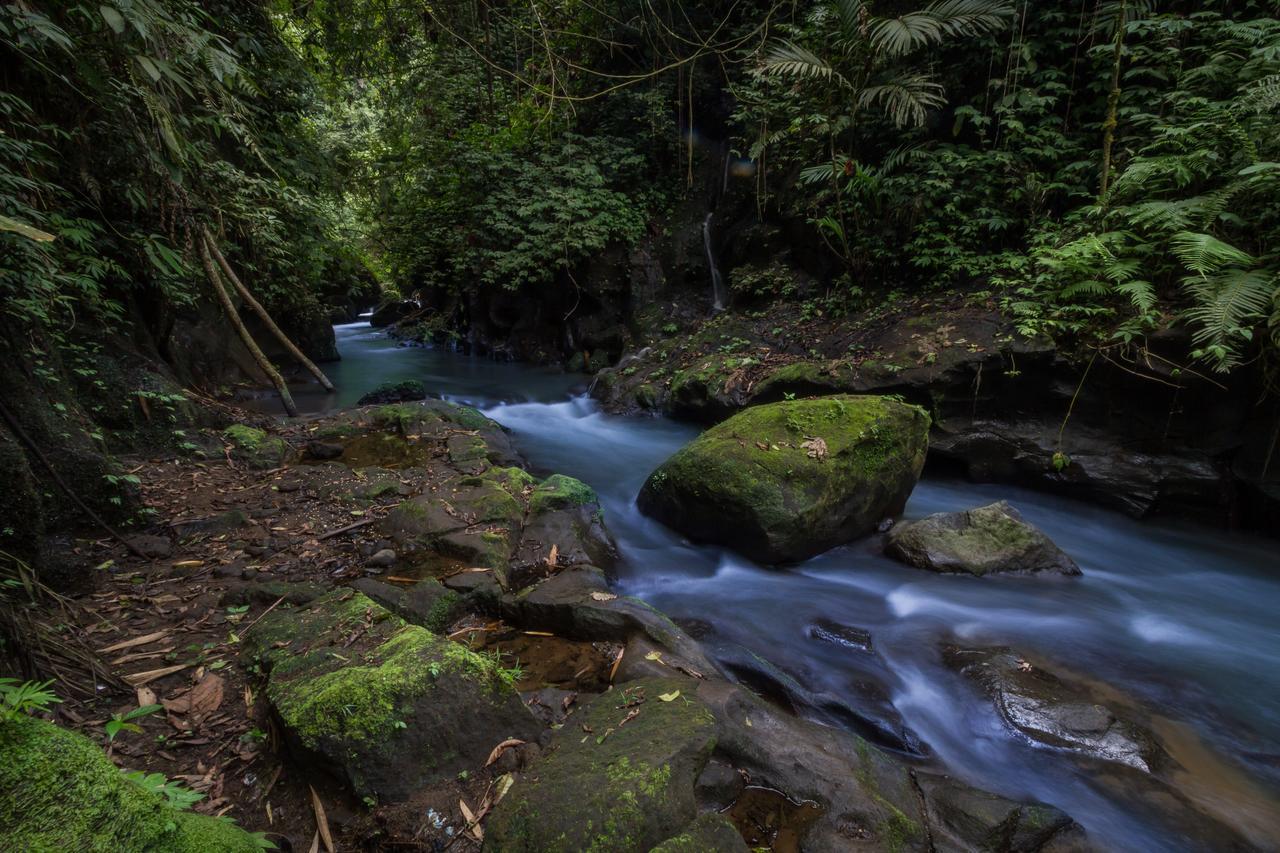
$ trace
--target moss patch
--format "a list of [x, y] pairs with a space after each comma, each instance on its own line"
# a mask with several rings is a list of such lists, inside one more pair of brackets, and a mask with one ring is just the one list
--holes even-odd
[[715, 745], [715, 722], [709, 710], [697, 699], [682, 693], [665, 702], [658, 698], [688, 688], [688, 682], [673, 680], [642, 680], [596, 698], [557, 735], [550, 754], [530, 774], [525, 776], [495, 809], [486, 830], [486, 849], [497, 851], [535, 851], [553, 853], [646, 851], [682, 830], [697, 814], [692, 785]]
[[175, 809], [160, 795], [126, 778], [91, 741], [80, 735], [39, 720], [22, 716], [0, 724], [0, 849], [36, 853], [146, 851], [175, 853], [254, 853], [260, 849], [251, 836], [232, 823]]
[[591, 487], [577, 479], [563, 475], [556, 474], [547, 478], [535, 489], [530, 497], [529, 508], [533, 514], [599, 503], [598, 496]]
[[409, 624], [361, 593], [341, 589], [296, 612], [271, 615], [247, 638], [245, 651], [268, 671], [266, 692], [290, 738], [304, 752], [339, 770], [357, 794], [393, 800], [410, 796], [417, 786], [442, 779], [482, 761], [493, 744], [509, 736], [525, 738], [537, 727], [513, 687], [513, 673], [503, 669], [496, 658], [477, 654], [420, 626]]
[[234, 424], [223, 431], [222, 435], [233, 447], [232, 455], [255, 468], [269, 468], [276, 467], [283, 463], [289, 455], [290, 447], [283, 439], [270, 435], [261, 429], [242, 424]]

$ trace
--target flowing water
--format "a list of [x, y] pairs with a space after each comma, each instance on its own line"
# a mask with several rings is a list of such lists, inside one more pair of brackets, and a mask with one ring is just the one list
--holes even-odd
[[[698, 433], [695, 427], [664, 420], [607, 416], [585, 397], [570, 397], [571, 378], [548, 370], [488, 362], [430, 350], [397, 348], [366, 326], [338, 327], [344, 360], [333, 373], [342, 406], [383, 381], [417, 377], [449, 399], [472, 403], [512, 430], [523, 453], [536, 468], [574, 475], [596, 488], [623, 556], [620, 586], [673, 616], [710, 625], [714, 649], [744, 648], [765, 658], [812, 693], [875, 717], [889, 707], [950, 772], [982, 788], [1054, 804], [1076, 818], [1108, 850], [1189, 850], [1167, 824], [1096, 781], [1086, 765], [1011, 733], [986, 697], [941, 664], [941, 644], [1004, 645], [1155, 709], [1159, 731], [1185, 769], [1190, 797], [1230, 820], [1263, 849], [1274, 849], [1280, 800], [1280, 550], [1279, 543], [1180, 524], [1143, 523], [1082, 503], [1006, 487], [924, 479], [907, 507], [908, 518], [1008, 499], [1079, 562], [1083, 578], [978, 578], [938, 575], [901, 566], [877, 554], [873, 541], [855, 542], [788, 569], [763, 568], [720, 548], [694, 545], [635, 511], [634, 498], [649, 472]], [[868, 630], [878, 657], [813, 638], [809, 628], [822, 619]], [[876, 699], [866, 682], [881, 684], [885, 694]]]

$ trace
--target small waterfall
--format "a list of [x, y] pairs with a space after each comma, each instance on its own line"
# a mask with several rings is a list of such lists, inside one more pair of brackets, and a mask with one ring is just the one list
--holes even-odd
[[723, 277], [718, 266], [712, 244], [712, 226], [713, 212], [708, 212], [704, 220], [703, 227], [704, 246], [712, 282], [713, 308], [716, 312], [725, 310], [727, 298]]

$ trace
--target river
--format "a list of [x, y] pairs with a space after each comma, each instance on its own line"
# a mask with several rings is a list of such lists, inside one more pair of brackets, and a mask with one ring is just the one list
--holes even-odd
[[[579, 379], [548, 369], [486, 361], [430, 349], [400, 347], [363, 323], [337, 327], [342, 363], [327, 366], [340, 394], [299, 398], [312, 408], [345, 406], [379, 383], [414, 378], [445, 398], [474, 405], [511, 430], [533, 467], [576, 476], [596, 488], [623, 556], [619, 585], [676, 618], [705, 623], [712, 653], [734, 656], [746, 649], [764, 658], [822, 700], [807, 713], [833, 725], [844, 725], [840, 705], [872, 718], [898, 716], [948, 771], [986, 790], [1052, 803], [1073, 816], [1108, 850], [1186, 850], [1188, 845], [1154, 816], [1095, 783], [1087, 765], [1010, 732], [988, 699], [941, 663], [941, 644], [1004, 645], [1133, 697], [1156, 711], [1162, 737], [1181, 746], [1175, 757], [1185, 769], [1189, 794], [1229, 818], [1260, 847], [1274, 846], [1280, 803], [1280, 549], [1277, 542], [1183, 524], [1141, 523], [1087, 504], [1007, 487], [925, 479], [915, 489], [906, 513], [910, 518], [1007, 499], [1069, 553], [1083, 568], [1083, 578], [979, 578], [939, 575], [907, 568], [880, 556], [871, 541], [855, 542], [788, 569], [765, 569], [718, 547], [696, 546], [637, 512], [633, 500], [649, 472], [697, 433], [698, 428], [666, 420], [609, 416], [572, 391]], [[877, 657], [812, 638], [810, 628], [821, 619], [869, 630]]]

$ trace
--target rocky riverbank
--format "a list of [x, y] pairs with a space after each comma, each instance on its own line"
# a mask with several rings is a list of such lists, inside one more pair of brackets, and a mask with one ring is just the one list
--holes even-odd
[[1272, 463], [1276, 406], [1256, 393], [1258, 378], [1240, 373], [1228, 380], [1181, 362], [1185, 341], [1170, 332], [1139, 345], [1113, 345], [1069, 354], [1046, 340], [1024, 338], [986, 294], [949, 292], [902, 299], [875, 311], [843, 319], [799, 315], [792, 307], [698, 317], [672, 307], [640, 317], [628, 352], [617, 365], [596, 374], [591, 393], [611, 412], [659, 414], [713, 424], [748, 406], [787, 399], [844, 393], [897, 395], [931, 414], [930, 465], [937, 470], [957, 471], [974, 481], [1018, 484], [1086, 500], [1135, 516], [1177, 516], [1272, 531], [1280, 503], [1280, 466]]
[[[779, 849], [884, 849], [1061, 849], [1081, 836], [1071, 819], [1045, 806], [1014, 803], [969, 788], [920, 760], [884, 751], [851, 733], [806, 722], [725, 676], [700, 645], [658, 611], [609, 589], [611, 540], [592, 491], [571, 477], [531, 477], [501, 427], [471, 409], [427, 401], [359, 409], [274, 432], [246, 425], [209, 437], [209, 458], [137, 460], [142, 495], [160, 516], [159, 532], [132, 541], [148, 560], [101, 542], [69, 548], [59, 559], [98, 566], [101, 587], [79, 599], [79, 636], [131, 690], [66, 701], [58, 721], [101, 741], [101, 721], [149, 702], [162, 706], [111, 744], [118, 764], [175, 779], [205, 795], [196, 811], [227, 816], [294, 849], [307, 849], [322, 822], [338, 848], [390, 849], [407, 842], [489, 850], [698, 849], [698, 837], [751, 838]], [[752, 824], [764, 789], [776, 808], [806, 814], [803, 832]]]

